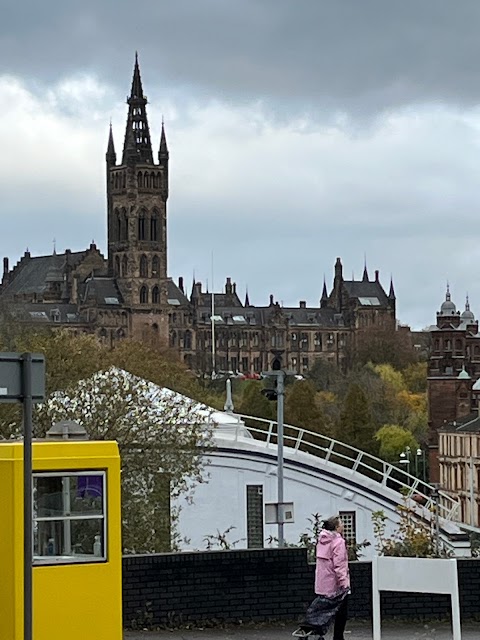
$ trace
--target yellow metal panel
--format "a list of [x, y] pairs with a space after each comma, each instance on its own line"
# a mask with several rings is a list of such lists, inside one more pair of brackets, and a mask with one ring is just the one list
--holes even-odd
[[[107, 472], [107, 562], [46, 566], [35, 566], [33, 572], [33, 619], [35, 640], [97, 640], [122, 640], [122, 608], [121, 571], [122, 567], [120, 489], [120, 461], [117, 444], [113, 442], [68, 441], [40, 442], [33, 444], [33, 471], [73, 471], [101, 469]], [[0, 443], [0, 506], [2, 514], [2, 525], [0, 533], [0, 564], [3, 573], [0, 583], [0, 640], [23, 640], [23, 449], [21, 443]]]

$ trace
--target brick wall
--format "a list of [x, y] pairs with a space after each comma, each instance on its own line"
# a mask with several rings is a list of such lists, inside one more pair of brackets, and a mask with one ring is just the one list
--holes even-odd
[[[252, 550], [125, 556], [123, 567], [123, 608], [125, 626], [181, 625], [186, 623], [255, 621], [282, 620], [296, 620], [313, 598], [314, 566], [307, 564], [306, 551], [301, 549], [261, 549]], [[450, 612], [448, 596], [404, 593], [383, 593], [381, 599], [383, 617], [447, 618]], [[480, 560], [459, 560], [458, 565], [461, 608], [461, 614], [464, 619], [480, 615]], [[351, 618], [371, 618], [371, 564], [367, 562], [351, 563], [352, 593], [349, 606]]]

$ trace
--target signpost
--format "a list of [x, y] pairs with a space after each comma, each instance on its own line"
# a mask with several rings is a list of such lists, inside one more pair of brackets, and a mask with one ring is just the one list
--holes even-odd
[[33, 545], [32, 522], [33, 518], [32, 507], [32, 439], [33, 435], [32, 422], [33, 403], [41, 401], [45, 398], [45, 360], [42, 354], [23, 353], [0, 353], [0, 403], [23, 403], [24, 460], [24, 640], [32, 640], [32, 573]]

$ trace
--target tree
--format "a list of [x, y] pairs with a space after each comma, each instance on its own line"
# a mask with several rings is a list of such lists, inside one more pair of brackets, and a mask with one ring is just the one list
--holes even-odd
[[360, 386], [355, 383], [351, 383], [344, 401], [336, 436], [338, 439], [359, 449], [370, 453], [374, 452], [376, 448], [374, 438], [375, 428], [375, 424], [372, 418], [369, 402], [367, 397]]
[[316, 402], [315, 389], [312, 383], [305, 380], [295, 382], [290, 386], [286, 395], [285, 406], [285, 421], [291, 425], [304, 428], [319, 433], [325, 433], [325, 419]]
[[123, 545], [126, 552], [146, 553], [170, 550], [169, 527], [170, 523], [169, 500], [191, 490], [196, 482], [201, 482], [204, 463], [201, 451], [211, 443], [208, 409], [194, 401], [159, 387], [117, 368], [106, 370], [53, 395], [36, 412], [36, 435], [43, 437], [50, 425], [61, 420], [73, 420], [82, 424], [92, 440], [116, 440], [120, 448], [122, 467]]
[[416, 363], [413, 363], [406, 367], [402, 372], [403, 377], [408, 390], [412, 393], [425, 393], [427, 389], [427, 385], [428, 367], [427, 362], [420, 362]]
[[312, 382], [317, 391], [331, 391], [336, 392], [344, 378], [342, 372], [336, 364], [325, 359], [317, 358], [313, 366], [307, 374], [308, 379]]
[[269, 419], [276, 419], [276, 403], [269, 401], [262, 393], [263, 383], [256, 381], [250, 381], [245, 384], [241, 401], [238, 410], [239, 413], [256, 417]]
[[413, 346], [410, 332], [403, 329], [385, 328], [370, 327], [359, 332], [356, 339], [356, 344], [354, 356], [354, 361], [359, 367], [370, 362], [374, 364], [389, 364], [398, 369], [402, 369], [412, 363], [416, 362], [418, 358]]
[[397, 462], [401, 453], [408, 447], [415, 453], [419, 446], [418, 442], [410, 431], [398, 425], [392, 424], [387, 424], [380, 428], [375, 435], [375, 439], [380, 443], [379, 454], [384, 460], [391, 462]]

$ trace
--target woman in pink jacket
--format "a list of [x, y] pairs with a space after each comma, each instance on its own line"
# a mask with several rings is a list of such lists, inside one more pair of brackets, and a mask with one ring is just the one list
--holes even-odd
[[348, 609], [348, 595], [350, 591], [350, 580], [347, 549], [343, 535], [343, 524], [340, 517], [336, 516], [324, 521], [317, 543], [316, 552], [315, 591], [317, 597], [310, 606], [305, 617], [305, 622], [293, 635], [297, 637], [306, 637], [318, 633], [321, 640], [326, 632], [333, 618], [335, 619], [333, 640], [344, 640], [344, 630], [346, 625]]

